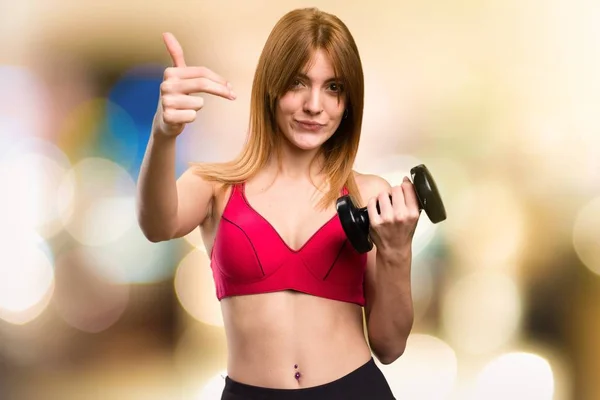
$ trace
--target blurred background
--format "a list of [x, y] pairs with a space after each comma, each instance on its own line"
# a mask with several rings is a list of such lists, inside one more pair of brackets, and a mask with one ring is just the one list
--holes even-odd
[[135, 186], [157, 102], [162, 73], [171, 64], [160, 33], [172, 31], [183, 45], [188, 65], [205, 65], [231, 81], [238, 97], [234, 102], [209, 96], [197, 122], [187, 127], [178, 142], [177, 175], [192, 161], [226, 160], [238, 153], [246, 134], [252, 76], [263, 45], [275, 22], [290, 9], [313, 5], [340, 16], [354, 34], [364, 63], [366, 86], [365, 121], [356, 170], [380, 174], [396, 185], [414, 164], [425, 163], [433, 174], [447, 206], [448, 220], [435, 226], [422, 216], [416, 233], [413, 277], [416, 323], [403, 358], [383, 368], [398, 399], [430, 399], [595, 400], [600, 398], [600, 161], [600, 27], [600, 2], [595, 0], [377, 1], [363, 2], [313, 1], [155, 1], [0, 0], [0, 400], [162, 399], [200, 400], [219, 399], [226, 367], [226, 345], [208, 259], [197, 231], [177, 241], [153, 244], [144, 239], [135, 218]]

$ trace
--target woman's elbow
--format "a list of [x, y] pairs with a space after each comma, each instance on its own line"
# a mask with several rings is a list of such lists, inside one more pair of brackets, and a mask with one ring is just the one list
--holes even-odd
[[159, 226], [138, 214], [138, 225], [142, 233], [146, 239], [153, 243], [163, 242], [172, 239], [173, 235], [169, 232], [163, 227]]
[[169, 240], [170, 238], [166, 235], [163, 233], [149, 229], [145, 228], [144, 226], [140, 224], [140, 228], [145, 238], [149, 241], [153, 243], [157, 243]]
[[379, 344], [376, 342], [371, 344], [371, 350], [379, 362], [384, 365], [388, 365], [392, 363], [401, 357], [406, 349], [406, 340], [396, 340], [392, 342], [390, 341], [383, 343]]
[[384, 365], [388, 365], [391, 364], [401, 357], [404, 354], [405, 346], [387, 350], [379, 352], [374, 352], [374, 354], [380, 363]]

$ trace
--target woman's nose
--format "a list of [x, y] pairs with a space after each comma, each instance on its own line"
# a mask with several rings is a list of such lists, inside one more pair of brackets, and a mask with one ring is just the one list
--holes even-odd
[[304, 104], [304, 111], [311, 114], [320, 114], [323, 110], [322, 102], [320, 90], [316, 89], [313, 89], [307, 92], [307, 97]]

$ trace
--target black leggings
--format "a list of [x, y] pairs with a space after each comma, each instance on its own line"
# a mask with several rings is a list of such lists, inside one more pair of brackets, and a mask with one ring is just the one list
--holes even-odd
[[332, 382], [314, 387], [295, 389], [276, 389], [253, 386], [237, 382], [226, 376], [225, 385], [221, 400], [326, 400], [396, 400], [385, 378], [372, 358], [367, 363], [348, 374]]

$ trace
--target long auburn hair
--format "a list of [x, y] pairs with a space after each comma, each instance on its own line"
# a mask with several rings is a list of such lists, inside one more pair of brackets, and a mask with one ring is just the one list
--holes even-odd
[[324, 158], [323, 171], [328, 178], [329, 188], [319, 203], [324, 209], [338, 198], [343, 187], [346, 187], [352, 199], [359, 205], [362, 201], [352, 170], [358, 149], [363, 116], [364, 94], [364, 81], [362, 65], [356, 44], [347, 26], [337, 16], [312, 8], [304, 8], [288, 12], [276, 23], [265, 44], [255, 72], [251, 95], [249, 130], [246, 142], [238, 156], [231, 161], [219, 163], [191, 163], [195, 172], [210, 181], [217, 181], [227, 186], [247, 181], [266, 165], [270, 157], [278, 154], [283, 137], [276, 123], [275, 114], [278, 100], [288, 91], [297, 75], [307, 64], [316, 50], [322, 50], [330, 57], [336, 77], [343, 86], [346, 105], [345, 115], [335, 133], [321, 146], [320, 153]]

